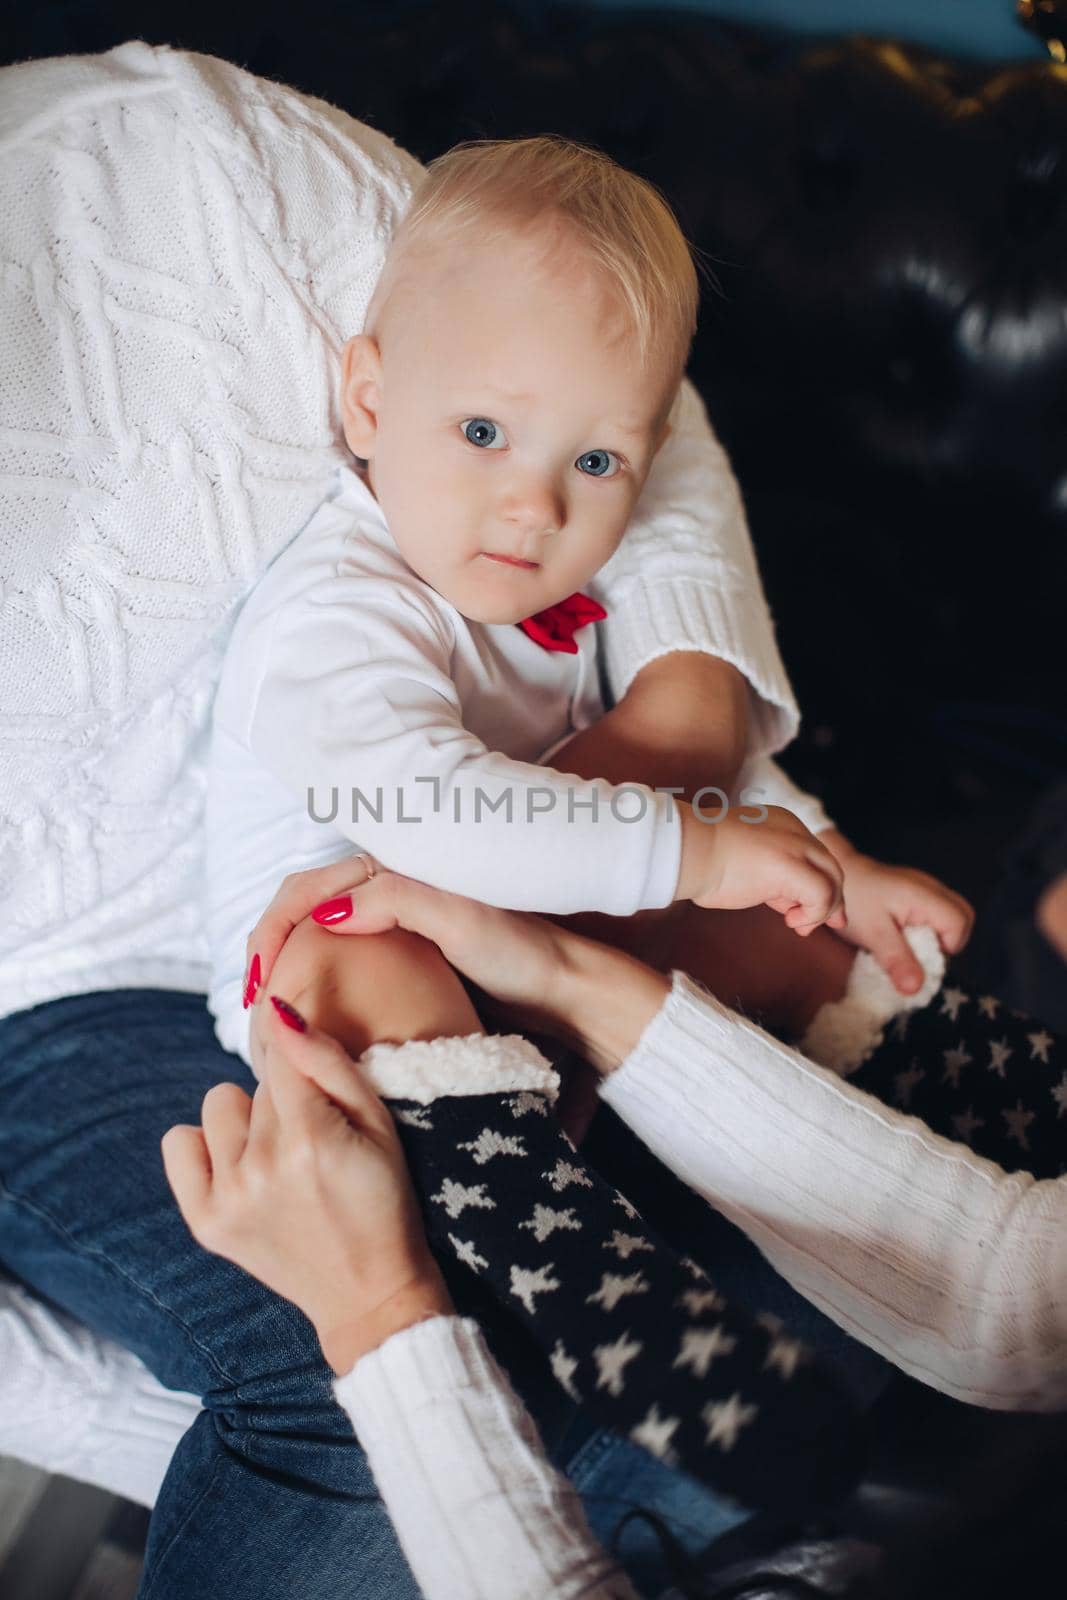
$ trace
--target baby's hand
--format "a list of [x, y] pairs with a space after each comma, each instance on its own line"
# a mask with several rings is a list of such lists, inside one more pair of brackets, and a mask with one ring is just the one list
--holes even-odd
[[719, 822], [701, 822], [696, 815], [683, 809], [683, 825], [686, 830], [685, 853], [693, 846], [702, 864], [686, 894], [697, 904], [708, 908], [741, 909], [763, 904], [782, 914], [787, 925], [803, 937], [823, 923], [842, 930], [845, 925], [842, 870], [834, 856], [790, 811], [771, 805], [762, 821], [752, 820], [749, 807], [732, 808]]
[[839, 930], [844, 939], [871, 952], [901, 993], [912, 994], [920, 988], [925, 975], [901, 932], [904, 927], [926, 925], [933, 927], [945, 952], [952, 955], [962, 949], [970, 935], [975, 913], [969, 902], [931, 876], [916, 869], [888, 865], [849, 847], [836, 850], [843, 870], [848, 926]]

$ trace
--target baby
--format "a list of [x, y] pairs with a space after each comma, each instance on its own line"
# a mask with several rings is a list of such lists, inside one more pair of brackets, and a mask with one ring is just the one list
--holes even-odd
[[[343, 428], [361, 470], [341, 469], [327, 501], [263, 578], [237, 621], [216, 701], [208, 811], [212, 1006], [221, 1042], [254, 1065], [260, 1021], [255, 964], [244, 991], [245, 937], [283, 874], [350, 855], [354, 842], [394, 869], [497, 905], [555, 914], [610, 913], [622, 942], [632, 914], [691, 902], [686, 970], [702, 976], [701, 915], [767, 905], [796, 933], [843, 924], [840, 865], [790, 811], [729, 805], [716, 793], [704, 810], [641, 782], [581, 776], [548, 764], [603, 715], [594, 624], [612, 621], [590, 589], [619, 546], [658, 451], [681, 416], [683, 375], [695, 322], [698, 287], [688, 247], [656, 191], [603, 156], [555, 138], [461, 146], [435, 163], [392, 243], [364, 325], [343, 352]], [[399, 934], [338, 941], [309, 920], [291, 934], [270, 984], [345, 1043], [394, 1102], [435, 1247], [482, 1275], [540, 1340], [562, 1384], [606, 1420], [750, 1501], [794, 1490], [799, 1460], [814, 1482], [835, 1480], [850, 1449], [843, 1397], [799, 1345], [728, 1306], [701, 1274], [640, 1225], [631, 1206], [585, 1167], [548, 1112], [559, 1082], [533, 1045], [519, 1076], [499, 1081], [490, 1035], [460, 1051], [430, 1040], [416, 1080], [393, 1077], [388, 1044], [372, 1048], [360, 994], [386, 970], [401, 1012], [405, 982], [418, 983], [418, 956]], [[701, 648], [678, 623], [667, 649]]]
[[[215, 972], [212, 1001], [223, 1043], [247, 1056], [247, 1023], [240, 1006], [245, 937], [284, 871], [336, 858], [357, 842], [393, 868], [492, 903], [560, 915], [596, 911], [620, 918], [684, 901], [729, 908], [772, 902], [794, 929], [840, 920], [838, 863], [788, 812], [724, 811], [715, 791], [696, 809], [641, 783], [613, 784], [548, 764], [603, 715], [594, 626], [604, 609], [584, 599], [619, 547], [657, 453], [688, 402], [680, 386], [696, 318], [697, 284], [690, 253], [668, 208], [648, 186], [597, 154], [548, 139], [461, 148], [435, 163], [393, 241], [364, 323], [344, 351], [343, 414], [346, 439], [366, 472], [340, 471], [330, 499], [260, 582], [236, 624], [216, 704], [209, 826], [211, 917]], [[706, 649], [681, 614], [661, 627], [666, 650]], [[758, 754], [780, 733], [766, 714], [748, 719], [749, 746]], [[732, 776], [709, 770], [705, 783], [733, 787]], [[685, 485], [681, 515], [693, 518], [693, 489]], [[686, 963], [700, 977], [699, 950]], [[760, 603], [741, 593], [736, 609]]]

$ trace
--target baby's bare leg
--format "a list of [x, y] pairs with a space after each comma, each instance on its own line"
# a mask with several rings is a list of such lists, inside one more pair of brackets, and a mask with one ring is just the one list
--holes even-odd
[[688, 903], [684, 908], [670, 949], [670, 963], [703, 982], [720, 999], [784, 1038], [800, 1039], [822, 1004], [841, 998], [857, 951], [827, 928], [820, 928], [803, 939], [787, 927], [781, 916], [763, 906], [735, 912], [707, 910]]
[[[461, 979], [432, 942], [398, 928], [382, 935], [335, 936], [308, 919], [295, 928], [274, 965], [264, 996], [255, 1007], [253, 1026], [260, 1035], [269, 1024], [269, 995], [276, 994], [292, 1003], [309, 1022], [336, 1037], [356, 1059], [373, 1043], [469, 1035], [486, 1031]], [[559, 1063], [565, 1079], [555, 1114], [575, 1144], [582, 1138], [596, 1106], [595, 1079], [587, 1083], [565, 1062]], [[496, 1031], [499, 1018], [490, 1025]]]
[[799, 1039], [822, 1004], [842, 997], [856, 950], [824, 927], [803, 939], [788, 928], [781, 917], [763, 906], [741, 911], [708, 910], [682, 901], [662, 911], [644, 912], [625, 919], [592, 913], [554, 919], [584, 934], [624, 950], [663, 972], [677, 967], [705, 984], [721, 1000], [786, 1039]]
[[401, 1042], [485, 1031], [461, 982], [434, 943], [399, 928], [386, 933], [344, 937], [331, 934], [308, 918], [294, 929], [274, 965], [263, 997], [258, 1001], [253, 1025], [261, 1030], [266, 1023], [271, 993], [288, 1000], [314, 1025], [336, 1037], [355, 1058], [376, 1041]]

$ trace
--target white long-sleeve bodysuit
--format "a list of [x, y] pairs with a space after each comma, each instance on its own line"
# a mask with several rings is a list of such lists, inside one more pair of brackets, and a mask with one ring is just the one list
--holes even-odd
[[[658, 620], [655, 649], [632, 626], [626, 576], [616, 580], [611, 562], [585, 586], [609, 611], [606, 621], [575, 632], [576, 653], [546, 650], [515, 624], [473, 623], [409, 569], [393, 540], [379, 504], [357, 471], [339, 468], [327, 499], [262, 579], [237, 619], [215, 703], [207, 814], [207, 925], [214, 962], [210, 1002], [221, 1043], [248, 1059], [248, 1017], [240, 1001], [247, 935], [285, 874], [366, 848], [389, 868], [505, 908], [565, 914], [590, 909], [622, 916], [673, 901], [680, 863], [681, 832], [674, 798], [643, 785], [580, 779], [551, 764], [561, 744], [604, 714], [598, 632], [608, 660], [619, 659], [616, 633], [630, 629], [631, 647], [621, 659], [641, 662], [670, 649], [718, 650], [695, 583], [686, 588], [668, 540], [682, 510], [657, 498], [665, 484], [673, 496], [711, 442], [701, 404], [688, 386], [680, 394], [664, 460], [624, 539], [662, 519], [664, 548], [644, 552], [652, 591], [660, 574], [671, 603]], [[730, 647], [752, 686], [749, 755], [734, 790], [792, 805], [815, 828], [827, 826], [822, 812], [792, 790], [767, 755], [790, 737], [796, 718], [768, 629], [763, 645]], [[754, 597], [736, 594], [742, 612]]]

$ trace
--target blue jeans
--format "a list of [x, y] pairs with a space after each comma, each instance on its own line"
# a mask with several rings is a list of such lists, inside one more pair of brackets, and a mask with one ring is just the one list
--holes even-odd
[[[162, 990], [124, 990], [71, 996], [0, 1019], [0, 1264], [94, 1329], [134, 1351], [165, 1385], [201, 1395], [205, 1409], [180, 1443], [164, 1481], [151, 1522], [140, 1600], [178, 1600], [223, 1595], [229, 1600], [414, 1600], [418, 1594], [346, 1415], [337, 1407], [312, 1328], [301, 1313], [238, 1269], [198, 1248], [185, 1227], [165, 1182], [159, 1148], [162, 1133], [175, 1122], [196, 1122], [206, 1089], [223, 1079], [254, 1087], [244, 1063], [218, 1046], [203, 997]], [[547, 1450], [580, 1490], [592, 1525], [606, 1542], [623, 1512], [635, 1505], [652, 1506], [689, 1549], [698, 1550], [746, 1514], [626, 1442], [593, 1428], [557, 1387], [539, 1353], [464, 1273], [451, 1283], [460, 1311], [479, 1318], [493, 1349], [540, 1426]], [[652, 1535], [637, 1529], [623, 1540], [623, 1559], [642, 1594], [655, 1596], [669, 1582]]]

